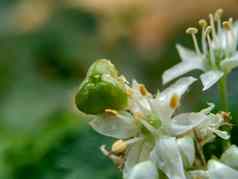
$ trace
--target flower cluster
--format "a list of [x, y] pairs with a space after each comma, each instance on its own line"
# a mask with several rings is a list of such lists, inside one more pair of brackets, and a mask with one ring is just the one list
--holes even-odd
[[[221, 129], [225, 125], [229, 125], [230, 114], [226, 112], [212, 113], [215, 104], [209, 103], [208, 107], [197, 112], [177, 113], [177, 109], [181, 105], [182, 97], [187, 91], [191, 85], [197, 81], [194, 77], [182, 77], [162, 91], [154, 95], [149, 92], [144, 85], [134, 80], [130, 82], [122, 75], [120, 75], [114, 65], [108, 60], [103, 59], [97, 61], [91, 66], [85, 79], [80, 86], [75, 99], [78, 108], [94, 130], [103, 135], [114, 138], [115, 140], [111, 147], [104, 145], [100, 148], [103, 154], [113, 161], [122, 171], [124, 179], [192, 179], [238, 179], [238, 148], [235, 146], [230, 146], [224, 153], [219, 160], [212, 159], [207, 162], [203, 153], [203, 145], [212, 142], [217, 136], [227, 141], [230, 137], [229, 132]], [[238, 25], [233, 25], [232, 19], [223, 22], [223, 28], [221, 25], [221, 20], [222, 10], [217, 10], [214, 15], [210, 14], [210, 25], [204, 20], [198, 21], [202, 28], [202, 52], [198, 46], [197, 40], [195, 34], [199, 31], [195, 28], [189, 28], [186, 32], [192, 35], [196, 52], [187, 49], [179, 45], [177, 47], [183, 62], [166, 71], [163, 76], [163, 82], [166, 83], [193, 69], [199, 69], [205, 72], [200, 77], [205, 90], [209, 88], [219, 80], [224, 75], [228, 74], [234, 67], [238, 66], [238, 52], [236, 51], [238, 32]]]
[[238, 53], [237, 49], [238, 35], [238, 23], [234, 24], [232, 18], [222, 23], [221, 18], [223, 11], [222, 9], [218, 9], [213, 16], [213, 14], [209, 15], [210, 22], [209, 26], [205, 19], [202, 19], [198, 22], [202, 29], [201, 40], [201, 48], [200, 50], [196, 36], [198, 29], [193, 27], [188, 28], [186, 32], [191, 35], [194, 43], [195, 51], [186, 48], [180, 45], [177, 45], [177, 49], [181, 58], [182, 62], [178, 64], [164, 72], [163, 77], [162, 75], [164, 85], [165, 84], [186, 73], [196, 69], [203, 71], [204, 73], [201, 74], [200, 78], [203, 85], [203, 90], [207, 90], [212, 86], [220, 79], [225, 75], [238, 66]]

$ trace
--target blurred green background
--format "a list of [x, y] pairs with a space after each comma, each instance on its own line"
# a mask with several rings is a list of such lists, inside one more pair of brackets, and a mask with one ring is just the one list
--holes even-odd
[[[205, 17], [209, 13], [220, 7], [225, 9], [227, 15], [237, 16], [238, 2], [221, 0], [216, 0], [196, 2], [186, 0], [180, 3], [174, 0], [150, 0], [146, 1], [140, 0], [124, 0], [120, 1], [108, 0], [0, 0], [0, 149], [0, 179], [120, 179], [120, 173], [116, 168], [99, 150], [100, 144], [110, 144], [112, 140], [99, 135], [90, 128], [82, 118], [81, 120], [74, 107], [73, 98], [78, 86], [85, 75], [90, 64], [100, 57], [110, 59], [130, 80], [134, 78], [146, 85], [152, 92], [156, 92], [157, 88], [163, 89], [161, 85], [161, 75], [164, 70], [179, 61], [175, 46], [177, 42], [192, 47], [190, 37], [184, 36], [184, 30], [191, 25], [195, 25], [199, 17]], [[181, 110], [198, 110], [205, 106], [208, 101], [218, 102], [216, 88], [212, 88], [205, 94], [201, 92], [201, 86], [198, 82], [186, 96], [185, 105]], [[238, 91], [237, 79], [238, 71], [234, 71], [229, 81], [231, 109], [234, 123], [237, 117]], [[232, 132], [232, 139], [234, 143], [238, 143], [236, 137], [238, 133], [235, 126]], [[219, 153], [214, 145], [208, 146], [207, 155], [215, 151]]]

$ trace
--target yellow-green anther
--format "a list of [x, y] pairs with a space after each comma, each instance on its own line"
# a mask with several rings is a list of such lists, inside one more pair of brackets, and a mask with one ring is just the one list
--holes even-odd
[[186, 33], [189, 34], [194, 34], [198, 33], [198, 29], [194, 27], [190, 27], [186, 29]]
[[223, 24], [224, 29], [227, 30], [231, 30], [232, 26], [231, 22], [229, 21], [224, 21]]
[[207, 27], [207, 21], [204, 19], [200, 19], [198, 22], [199, 25], [203, 28]]
[[128, 103], [128, 99], [127, 90], [126, 90], [123, 82], [119, 79], [117, 71], [113, 64], [109, 61], [103, 60], [99, 60], [94, 63], [90, 68], [87, 75], [86, 79], [82, 83], [76, 96], [75, 101], [78, 109], [85, 113], [91, 114], [95, 114], [104, 113], [106, 109], [116, 110], [120, 110], [126, 108]]
[[218, 20], [222, 17], [223, 13], [223, 9], [219, 8], [221, 9], [217, 9], [215, 13], [215, 20]]

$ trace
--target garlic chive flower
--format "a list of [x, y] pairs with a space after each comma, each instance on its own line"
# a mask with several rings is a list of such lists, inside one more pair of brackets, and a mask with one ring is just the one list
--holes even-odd
[[212, 159], [208, 161], [208, 165], [207, 170], [199, 170], [189, 171], [188, 174], [188, 178], [191, 179], [201, 178], [202, 179], [237, 179], [238, 177], [238, 147], [234, 145], [232, 145], [224, 152], [219, 160]]
[[[170, 179], [178, 178], [185, 179], [185, 169], [191, 167], [195, 158], [195, 150], [192, 136], [182, 137], [188, 133], [192, 132], [194, 128], [198, 127], [204, 123], [204, 121], [209, 121], [210, 115], [209, 117], [210, 111], [204, 110], [196, 113], [192, 112], [190, 113], [174, 114], [176, 110], [181, 104], [181, 99], [183, 95], [187, 90], [196, 80], [194, 77], [183, 77], [155, 96], [150, 93], [143, 84], [138, 83], [137, 81], [133, 80], [131, 84], [124, 78], [123, 85], [126, 90], [126, 93], [128, 97], [128, 102], [125, 108], [118, 110], [109, 108], [104, 110], [104, 112], [96, 114], [87, 114], [87, 118], [91, 127], [100, 134], [118, 139], [112, 146], [111, 149], [103, 144], [100, 150], [120, 168], [123, 170], [123, 179], [139, 179], [148, 176], [156, 178], [159, 173], [155, 168], [160, 170]], [[140, 168], [151, 166], [151, 173], [146, 173], [147, 171]]]
[[214, 14], [209, 14], [209, 23], [204, 19], [200, 19], [199, 24], [201, 27], [201, 50], [198, 44], [197, 34], [199, 29], [191, 27], [186, 30], [186, 33], [191, 35], [193, 40], [195, 51], [186, 48], [180, 45], [176, 46], [179, 54], [181, 58], [182, 62], [167, 70], [163, 74], [163, 83], [165, 84], [184, 74], [193, 70], [199, 70], [203, 71], [200, 77], [201, 81], [203, 85], [203, 90], [207, 90], [223, 77], [224, 75], [229, 74], [232, 70], [238, 66], [238, 53], [237, 49], [238, 35], [238, 23], [233, 23], [232, 17], [222, 23], [221, 19], [223, 11], [222, 9], [218, 9]]

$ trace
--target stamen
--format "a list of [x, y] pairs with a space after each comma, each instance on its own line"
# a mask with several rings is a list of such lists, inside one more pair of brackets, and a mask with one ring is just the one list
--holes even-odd
[[207, 54], [207, 48], [206, 37], [206, 33], [205, 33], [207, 25], [207, 21], [204, 19], [200, 19], [198, 22], [198, 23], [202, 28], [202, 49], [204, 54]]
[[142, 95], [145, 96], [149, 95], [149, 93], [145, 86], [142, 84], [139, 85], [139, 90]]
[[105, 113], [112, 116], [117, 116], [118, 114], [119, 113], [115, 110], [111, 109], [105, 109]]
[[214, 41], [216, 38], [216, 32], [215, 27], [214, 18], [213, 14], [209, 14], [210, 23], [212, 31], [212, 37]]
[[180, 97], [177, 95], [173, 95], [170, 100], [170, 104], [169, 104], [172, 109], [176, 109], [180, 103]]
[[224, 10], [220, 8], [221, 9], [217, 9], [215, 13], [215, 20], [218, 20], [222, 17]]
[[[221, 23], [221, 18], [223, 14], [223, 9], [218, 9], [215, 13], [215, 19], [217, 22], [217, 26], [218, 34], [221, 34], [222, 29], [221, 31], [222, 28]], [[221, 44], [221, 42], [218, 42], [218, 44]]]
[[117, 141], [113, 143], [112, 148], [112, 152], [117, 155], [122, 154], [125, 152], [128, 146], [128, 145], [125, 141], [121, 140], [117, 140]]
[[220, 112], [220, 113], [225, 122], [228, 122], [231, 118], [231, 113], [229, 112], [225, 112], [224, 111]]
[[233, 19], [231, 18], [230, 17], [228, 21], [224, 21], [223, 24], [224, 29], [227, 31], [226, 34], [227, 32], [226, 37], [226, 41], [227, 45], [230, 44], [231, 44], [231, 46], [227, 46], [228, 49], [226, 50], [228, 51], [227, 54], [227, 58], [230, 52], [231, 53], [235, 51], [236, 49], [236, 44], [237, 44], [236, 40], [233, 40], [237, 38], [236, 37], [233, 26]]
[[231, 24], [230, 20], [226, 21], [224, 21], [223, 24], [224, 30], [228, 30], [227, 31], [231, 30], [232, 26], [232, 22]]
[[212, 67], [216, 68], [216, 65], [214, 52], [212, 46], [212, 41], [210, 35], [210, 34], [212, 31], [212, 27], [210, 26], [208, 26], [205, 33], [206, 33], [206, 35], [208, 43], [210, 55], [210, 60]]
[[197, 39], [195, 34], [198, 33], [198, 29], [193, 27], [189, 27], [186, 31], [186, 33], [191, 35], [193, 40], [194, 46], [197, 54], [201, 55], [200, 49], [199, 48]]

